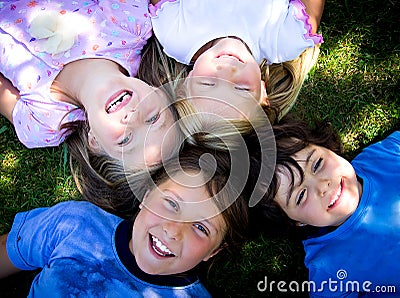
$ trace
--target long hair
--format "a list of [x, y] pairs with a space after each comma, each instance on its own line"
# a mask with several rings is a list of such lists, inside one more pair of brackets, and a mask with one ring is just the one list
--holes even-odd
[[[139, 202], [132, 191], [127, 180], [127, 175], [131, 179], [142, 172], [150, 171], [160, 166], [159, 164], [146, 169], [131, 169], [124, 167], [122, 161], [111, 157], [107, 154], [92, 150], [88, 138], [88, 133], [90, 129], [88, 120], [63, 124], [61, 128], [65, 129], [69, 134], [65, 141], [67, 145], [70, 156], [70, 166], [74, 179], [83, 199], [89, 201], [110, 212], [125, 218], [129, 218], [136, 213]], [[174, 106], [175, 90], [174, 78], [180, 76], [185, 72], [185, 68], [181, 65], [176, 65], [163, 54], [157, 44], [155, 40], [150, 40], [143, 50], [142, 58], [138, 73], [138, 78], [153, 86], [158, 87], [167, 94], [171, 103], [169, 109], [172, 113], [175, 120], [179, 118]], [[172, 154], [177, 154], [180, 149], [179, 145]], [[177, 145], [181, 144], [183, 139], [176, 140]], [[84, 110], [83, 106], [79, 107]]]
[[[290, 110], [296, 101], [307, 75], [315, 64], [318, 58], [320, 50], [320, 45], [315, 45], [314, 47], [308, 48], [298, 57], [293, 60], [285, 62], [268, 65], [264, 59], [260, 64], [262, 79], [265, 83], [270, 105], [269, 113], [273, 113], [275, 115], [270, 117], [270, 119], [274, 118], [278, 121]], [[271, 121], [272, 124], [275, 121]]]
[[268, 127], [270, 121], [268, 115], [262, 107], [249, 119], [245, 118], [241, 119], [226, 119], [221, 117], [199, 113], [190, 102], [191, 95], [189, 94], [185, 84], [181, 83], [177, 89], [175, 107], [179, 116], [179, 126], [185, 137], [186, 142], [193, 145], [198, 145], [217, 150], [223, 150], [228, 151], [238, 146], [242, 141], [243, 136], [252, 134], [256, 130]]
[[[131, 185], [137, 195], [143, 198], [145, 192], [152, 189], [155, 185], [159, 185], [176, 174], [184, 172], [193, 172], [197, 173], [201, 172], [205, 181], [204, 185], [210, 198], [211, 198], [221, 212], [226, 228], [223, 243], [227, 244], [227, 248], [233, 251], [241, 246], [247, 238], [248, 216], [248, 206], [246, 198], [247, 196], [246, 192], [238, 187], [235, 179], [230, 178], [232, 159], [229, 153], [186, 144], [178, 156], [164, 162], [162, 167], [154, 170], [147, 182], [137, 183], [136, 176]], [[205, 154], [211, 154], [216, 163], [201, 162], [201, 157]]]

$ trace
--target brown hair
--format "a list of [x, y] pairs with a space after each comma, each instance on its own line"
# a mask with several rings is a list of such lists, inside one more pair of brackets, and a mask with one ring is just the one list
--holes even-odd
[[[64, 129], [71, 134], [65, 139], [70, 155], [70, 167], [77, 186], [82, 195], [83, 199], [87, 200], [110, 212], [125, 218], [131, 217], [135, 213], [138, 202], [129, 186], [126, 176], [130, 176], [132, 180], [136, 175], [140, 175], [141, 169], [130, 169], [124, 168], [122, 161], [111, 157], [105, 153], [97, 152], [91, 149], [88, 138], [88, 133], [90, 129], [88, 120], [66, 123], [59, 128]], [[153, 86], [159, 87], [170, 99], [169, 109], [172, 113], [175, 120], [179, 118], [173, 103], [175, 99], [175, 88], [174, 79], [185, 73], [185, 66], [176, 64], [163, 53], [153, 38], [151, 38], [143, 49], [140, 66], [138, 72], [138, 78]], [[57, 91], [68, 96], [67, 92], [55, 85]], [[174, 155], [181, 149], [177, 146]], [[177, 140], [177, 144], [181, 144], [181, 140]], [[80, 106], [81, 109], [84, 110], [84, 106]], [[157, 165], [153, 167], [158, 167], [161, 165]], [[143, 169], [144, 172], [149, 169]]]
[[273, 130], [275, 135], [276, 149], [276, 167], [271, 182], [265, 195], [261, 201], [256, 206], [254, 212], [254, 218], [261, 216], [268, 221], [261, 229], [274, 234], [278, 233], [289, 233], [294, 226], [295, 222], [286, 215], [286, 214], [276, 202], [275, 198], [280, 185], [279, 174], [284, 167], [291, 177], [291, 183], [293, 186], [295, 171], [300, 174], [301, 180], [305, 176], [301, 167], [293, 157], [293, 155], [311, 144], [324, 147], [338, 154], [342, 153], [343, 149], [339, 136], [335, 133], [330, 123], [317, 123], [312, 126], [308, 125], [305, 121], [295, 118], [290, 115], [286, 115], [278, 124], [273, 125]]
[[[231, 174], [232, 157], [228, 152], [212, 150], [202, 147], [189, 145], [185, 145], [178, 157], [169, 160], [164, 163], [162, 168], [156, 169], [146, 183], [130, 183], [138, 197], [143, 198], [145, 191], [165, 181], [175, 174], [183, 171], [188, 172], [202, 172], [204, 179], [209, 178], [205, 183], [205, 186], [209, 195], [220, 210], [226, 226], [225, 234], [223, 242], [227, 244], [228, 249], [234, 250], [240, 247], [246, 239], [248, 223], [248, 209], [246, 187], [244, 191], [236, 186], [240, 184]], [[209, 153], [216, 162], [202, 162], [202, 157]]]

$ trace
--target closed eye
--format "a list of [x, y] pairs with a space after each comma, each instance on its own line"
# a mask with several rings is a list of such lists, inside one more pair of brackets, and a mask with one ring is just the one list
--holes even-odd
[[209, 82], [201, 82], [198, 84], [205, 86], [215, 86], [215, 83]]
[[235, 86], [235, 89], [241, 91], [245, 91], [249, 92], [250, 90], [250, 88], [238, 86]]

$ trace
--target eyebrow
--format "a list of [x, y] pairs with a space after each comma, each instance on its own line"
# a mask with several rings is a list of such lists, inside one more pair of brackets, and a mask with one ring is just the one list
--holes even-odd
[[[191, 223], [200, 222], [205, 222], [215, 230], [216, 234], [219, 234], [219, 229], [217, 229], [215, 225], [210, 221], [209, 220], [208, 218], [202, 218], [204, 217], [198, 219], [200, 220], [197, 221], [191, 221]], [[178, 194], [170, 189], [166, 189], [166, 191], [168, 191], [175, 195], [178, 200], [185, 204], [186, 203], [190, 208], [190, 202], [187, 202], [182, 199]]]
[[162, 191], [160, 192], [165, 193], [165, 191], [172, 193], [179, 201], [184, 202], [185, 202], [182, 198], [181, 196], [180, 196], [174, 191], [168, 188], [167, 188]]
[[[290, 199], [292, 196], [294, 189], [295, 185], [293, 180], [293, 185], [290, 190], [287, 194], [286, 202], [286, 206], [290, 205], [289, 204]], [[310, 161], [313, 154], [315, 153], [316, 149], [311, 150], [308, 154], [306, 159], [305, 160], [305, 168], [308, 165]], [[294, 180], [294, 177], [293, 178]]]

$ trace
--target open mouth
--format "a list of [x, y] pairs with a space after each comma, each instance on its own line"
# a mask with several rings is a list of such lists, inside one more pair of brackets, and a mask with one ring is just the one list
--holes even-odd
[[129, 103], [132, 97], [132, 93], [131, 93], [127, 91], [121, 91], [114, 95], [107, 101], [105, 111], [108, 113], [112, 113], [118, 111]]
[[236, 55], [232, 53], [228, 52], [222, 52], [224, 53], [220, 53], [216, 58], [222, 58], [229, 59], [241, 62], [242, 63], [243, 63], [245, 62]]
[[328, 206], [328, 210], [331, 209], [337, 205], [341, 197], [343, 189], [343, 179], [341, 179], [339, 185], [339, 186], [336, 192], [331, 199]]
[[165, 257], [174, 257], [175, 255], [171, 252], [169, 248], [164, 245], [158, 238], [152, 235], [150, 235], [150, 240], [151, 246], [155, 253], [160, 256]]

